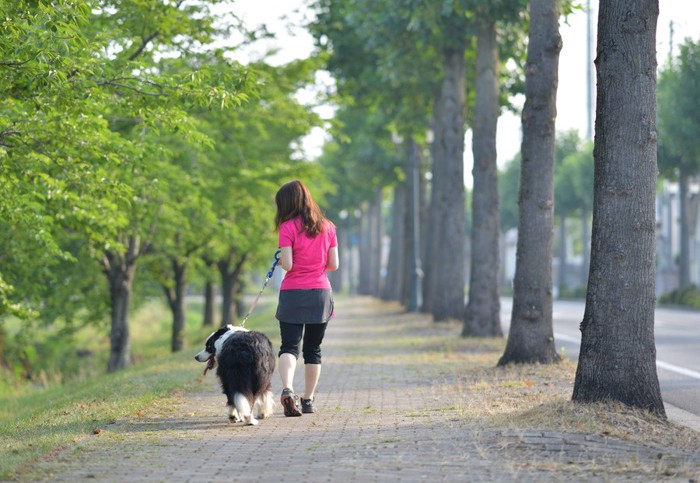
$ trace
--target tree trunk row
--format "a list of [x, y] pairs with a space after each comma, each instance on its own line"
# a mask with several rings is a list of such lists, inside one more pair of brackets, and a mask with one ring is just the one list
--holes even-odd
[[502, 336], [500, 317], [500, 303], [498, 291], [498, 277], [500, 261], [499, 246], [499, 223], [496, 138], [497, 124], [500, 109], [499, 104], [498, 71], [498, 49], [495, 22], [480, 22], [477, 27], [476, 94], [473, 129], [473, 152], [474, 158], [473, 177], [471, 256], [469, 292], [468, 302], [464, 314], [462, 336]]

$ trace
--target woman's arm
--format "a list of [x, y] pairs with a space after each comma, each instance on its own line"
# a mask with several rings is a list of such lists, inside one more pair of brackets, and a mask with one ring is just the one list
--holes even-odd
[[287, 272], [291, 271], [293, 265], [292, 248], [291, 246], [289, 247], [280, 247], [281, 252], [280, 255], [279, 265]]
[[327, 255], [327, 261], [326, 270], [333, 271], [337, 270], [339, 266], [339, 262], [338, 247], [334, 246], [329, 249]]

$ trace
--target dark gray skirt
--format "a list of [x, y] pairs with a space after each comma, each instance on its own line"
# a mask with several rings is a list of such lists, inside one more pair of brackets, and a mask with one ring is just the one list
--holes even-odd
[[321, 289], [294, 289], [292, 290], [281, 290], [279, 293], [279, 301], [276, 314], [276, 318], [282, 322], [294, 324], [318, 324], [327, 323], [333, 315], [334, 309], [334, 304], [331, 290]]

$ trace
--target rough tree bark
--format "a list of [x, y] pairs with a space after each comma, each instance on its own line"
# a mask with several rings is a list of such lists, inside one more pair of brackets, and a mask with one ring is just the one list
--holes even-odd
[[581, 324], [582, 340], [572, 399], [577, 402], [616, 401], [665, 415], [656, 368], [656, 353], [654, 336], [655, 274], [655, 201], [657, 175], [656, 84], [656, 27], [659, 9], [658, 0], [602, 0], [599, 5], [597, 56], [597, 97], [594, 154], [595, 163], [591, 263], [584, 316]]
[[380, 188], [376, 188], [375, 195], [366, 206], [362, 210], [363, 215], [360, 221], [360, 252], [361, 254], [359, 266], [359, 277], [358, 294], [363, 295], [367, 295], [379, 297], [379, 285], [381, 266], [381, 210], [382, 194]]
[[[464, 144], [465, 74], [465, 56], [466, 42], [457, 40], [465, 36], [458, 22], [454, 29], [454, 45], [443, 51], [445, 72], [442, 88], [440, 113], [442, 118], [440, 123], [442, 134], [434, 141], [444, 143], [440, 150], [444, 153], [443, 166], [438, 172], [442, 175], [439, 185], [443, 200], [439, 204], [436, 222], [441, 232], [439, 245], [433, 245], [437, 258], [437, 267], [433, 274], [432, 314], [436, 322], [452, 319], [462, 319], [464, 312], [465, 265], [464, 260], [465, 238], [465, 198], [463, 158]], [[442, 160], [435, 160], [436, 164]]]
[[222, 310], [221, 327], [234, 323], [237, 313], [235, 302], [235, 297], [245, 261], [247, 260], [247, 255], [242, 255], [237, 257], [232, 252], [227, 259], [217, 261], [217, 267], [220, 273], [222, 288]]
[[170, 259], [174, 282], [174, 286], [163, 286], [164, 291], [172, 314], [173, 319], [171, 339], [171, 352], [177, 352], [185, 348], [186, 306], [186, 281], [187, 263], [179, 260], [175, 257], [171, 257]]
[[430, 201], [426, 226], [425, 249], [425, 256], [423, 260], [423, 269], [424, 275], [422, 287], [423, 294], [421, 312], [433, 314], [433, 301], [435, 297], [436, 283], [438, 276], [438, 256], [442, 241], [442, 214], [445, 210], [444, 191], [441, 183], [444, 178], [445, 156], [444, 143], [442, 139], [444, 131], [442, 124], [443, 119], [442, 112], [443, 103], [441, 99], [443, 95], [442, 89], [435, 98], [432, 116], [432, 126], [435, 139], [431, 145], [431, 155], [432, 159]]
[[363, 203], [361, 210], [362, 214], [359, 221], [359, 252], [360, 254], [358, 266], [358, 278], [357, 293], [360, 295], [371, 295], [370, 288], [371, 266], [370, 254], [371, 250], [371, 237], [370, 233], [371, 229], [371, 211], [368, 203]]
[[554, 342], [552, 320], [552, 277], [551, 262], [552, 258], [555, 139], [556, 97], [558, 81], [558, 65], [562, 42], [559, 30], [559, 0], [530, 1], [530, 27], [526, 71], [526, 99], [522, 117], [523, 138], [521, 151], [522, 157], [519, 203], [519, 217], [513, 304], [510, 327], [506, 348], [498, 364], [503, 365], [510, 363], [551, 363], [559, 360]]
[[216, 285], [212, 281], [208, 280], [205, 282], [204, 293], [204, 302], [203, 325], [209, 327], [213, 327], [215, 322], [216, 291]]
[[472, 149], [474, 158], [473, 175], [471, 256], [469, 294], [468, 301], [464, 314], [462, 336], [503, 336], [500, 320], [500, 303], [498, 291], [498, 277], [500, 260], [499, 247], [499, 222], [496, 138], [499, 109], [498, 68], [498, 48], [495, 21], [477, 23], [476, 98], [474, 112]]
[[110, 354], [107, 369], [109, 373], [128, 367], [131, 363], [131, 353], [129, 319], [133, 283], [136, 271], [136, 261], [148, 248], [148, 244], [142, 244], [139, 236], [131, 236], [124, 242], [125, 252], [121, 253], [110, 251], [105, 251], [102, 259], [103, 270], [108, 282], [110, 295], [111, 311], [110, 342]]
[[407, 187], [406, 181], [395, 184], [392, 205], [391, 218], [390, 248], [385, 283], [382, 290], [382, 299], [387, 300], [401, 300], [402, 289], [403, 285], [403, 271], [402, 266], [404, 246], [405, 221], [404, 219], [407, 201], [406, 195]]
[[375, 195], [372, 200], [370, 207], [370, 251], [369, 255], [371, 264], [369, 277], [370, 287], [370, 295], [380, 298], [381, 273], [382, 265], [382, 234], [383, 230], [382, 215], [383, 190], [380, 185], [375, 188]]

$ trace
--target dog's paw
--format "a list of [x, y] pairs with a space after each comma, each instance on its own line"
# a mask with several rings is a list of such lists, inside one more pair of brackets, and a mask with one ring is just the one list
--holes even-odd
[[238, 411], [234, 408], [230, 408], [229, 415], [228, 417], [230, 422], [235, 423], [242, 421], [242, 419], [239, 415]]
[[247, 425], [251, 425], [254, 426], [258, 425], [258, 421], [256, 418], [252, 417], [249, 417], [251, 418], [247, 421]]

